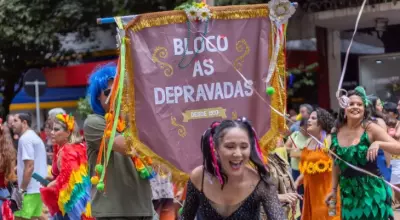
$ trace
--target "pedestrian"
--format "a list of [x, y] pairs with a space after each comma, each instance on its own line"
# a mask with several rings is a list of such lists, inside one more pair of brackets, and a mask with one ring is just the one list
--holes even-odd
[[34, 172], [43, 177], [47, 176], [47, 165], [46, 150], [43, 142], [37, 134], [31, 128], [32, 119], [29, 113], [19, 113], [15, 115], [12, 127], [15, 134], [19, 135], [17, 158], [17, 167], [18, 191], [22, 198], [21, 209], [14, 213], [16, 219], [41, 219], [43, 204], [40, 195], [40, 183], [31, 177]]
[[329, 112], [321, 108], [316, 108], [311, 114], [307, 124], [307, 132], [314, 138], [310, 138], [306, 146], [302, 151], [300, 160], [299, 169], [301, 174], [296, 181], [296, 186], [304, 185], [304, 192], [302, 213], [301, 220], [340, 220], [340, 209], [338, 204], [336, 207], [336, 216], [330, 216], [328, 207], [325, 203], [325, 196], [331, 191], [332, 185], [329, 179], [331, 179], [333, 162], [328, 153], [328, 151], [330, 144], [330, 133], [334, 124], [334, 120]]
[[17, 179], [15, 174], [16, 156], [16, 152], [14, 148], [12, 138], [8, 126], [3, 125], [0, 117], [0, 195], [1, 199], [0, 200], [0, 219], [2, 219], [2, 211], [3, 203], [10, 195], [9, 189], [7, 188], [9, 182], [13, 182]]
[[57, 220], [91, 219], [90, 200], [90, 193], [91, 189], [90, 178], [88, 170], [86, 147], [82, 141], [82, 137], [79, 132], [79, 128], [77, 125], [73, 116], [64, 114], [58, 114], [53, 121], [52, 131], [51, 134], [52, 142], [60, 146], [57, 157], [58, 159], [56, 164], [60, 173], [56, 178], [45, 187], [41, 188], [41, 196], [44, 202], [49, 209], [51, 215]]
[[[269, 220], [285, 220], [284, 211], [277, 195], [277, 188], [269, 180], [270, 175], [267, 171], [258, 141], [253, 128], [248, 120], [243, 118], [238, 120], [227, 120], [212, 123], [209, 129], [207, 129], [201, 139], [201, 148], [203, 155], [203, 166], [196, 167], [192, 172], [187, 187], [187, 193], [181, 218], [183, 220], [194, 220], [197, 213], [203, 220], [242, 219], [259, 219], [261, 211], [260, 206], [262, 205], [266, 215]], [[251, 162], [253, 167], [246, 166]]]
[[[332, 175], [332, 188], [325, 202], [339, 200], [335, 198], [340, 187], [340, 193], [342, 220], [364, 220], [368, 219], [381, 220], [386, 220], [394, 218], [392, 207], [392, 191], [389, 185], [384, 182], [379, 172], [376, 160], [379, 149], [392, 154], [400, 154], [400, 142], [398, 142], [391, 137], [378, 125], [370, 121], [370, 114], [368, 106], [371, 104], [363, 87], [356, 87], [354, 91], [349, 91], [347, 96], [348, 100], [348, 106], [340, 110], [335, 132], [332, 136], [332, 141], [331, 150], [342, 159], [335, 159]], [[376, 178], [352, 168], [348, 164], [354, 165], [367, 171], [377, 176]]]
[[[125, 144], [125, 137], [118, 133], [114, 140], [112, 147], [113, 151], [107, 167], [107, 175], [105, 179], [106, 184], [105, 189], [106, 193], [99, 191], [94, 192], [92, 204], [92, 213], [95, 218], [99, 220], [117, 220], [121, 219], [128, 220], [151, 220], [153, 217], [152, 193], [149, 180], [140, 178], [139, 174], [136, 170]], [[93, 177], [100, 146], [106, 125], [105, 114], [111, 109], [107, 100], [111, 92], [111, 87], [117, 71], [116, 65], [109, 64], [96, 70], [89, 78], [88, 96], [90, 105], [94, 113], [88, 116], [84, 123], [84, 136], [87, 143], [87, 149], [90, 169]]]

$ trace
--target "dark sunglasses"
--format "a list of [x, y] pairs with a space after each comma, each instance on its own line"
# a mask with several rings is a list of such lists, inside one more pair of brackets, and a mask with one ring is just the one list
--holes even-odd
[[107, 89], [103, 91], [104, 96], [108, 96], [107, 97], [110, 95], [111, 91], [111, 89]]

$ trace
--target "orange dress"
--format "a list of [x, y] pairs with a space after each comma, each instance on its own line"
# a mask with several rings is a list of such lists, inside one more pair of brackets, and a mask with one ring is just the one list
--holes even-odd
[[328, 213], [329, 209], [325, 202], [325, 198], [330, 192], [332, 188], [331, 180], [333, 162], [326, 151], [327, 150], [321, 149], [311, 150], [307, 148], [304, 148], [301, 155], [301, 159], [299, 167], [300, 171], [304, 176], [303, 182], [304, 188], [303, 207], [301, 220], [340, 220], [340, 205], [339, 192], [337, 198], [337, 203], [336, 216], [331, 217]]

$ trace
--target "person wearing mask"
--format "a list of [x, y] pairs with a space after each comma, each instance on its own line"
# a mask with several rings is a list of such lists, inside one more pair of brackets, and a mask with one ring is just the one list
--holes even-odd
[[[308, 119], [310, 115], [313, 110], [313, 107], [309, 104], [302, 104], [301, 106], [300, 104], [299, 113], [300, 111], [301, 118], [305, 118]], [[300, 128], [300, 120], [296, 122], [290, 127], [290, 132], [292, 133], [299, 130]]]
[[36, 173], [44, 178], [47, 174], [47, 169], [46, 150], [43, 142], [37, 134], [31, 128], [31, 124], [32, 120], [30, 115], [26, 113], [20, 113], [15, 115], [12, 127], [15, 134], [19, 136], [17, 156], [17, 174], [19, 193], [22, 198], [22, 208], [13, 214], [18, 219], [36, 219], [41, 218], [42, 214], [43, 204], [40, 195], [40, 183], [32, 178], [32, 174]]
[[[123, 135], [117, 133], [112, 146], [112, 153], [107, 167], [107, 171], [105, 192], [95, 191], [92, 197], [92, 215], [99, 220], [117, 220], [121, 219], [128, 220], [152, 220], [153, 214], [152, 193], [149, 181], [140, 177], [131, 159], [125, 143], [125, 139]], [[96, 70], [90, 77], [87, 97], [94, 114], [89, 115], [84, 122], [84, 135], [87, 146], [87, 151], [89, 163], [89, 168], [93, 177], [97, 158], [106, 125], [105, 115], [110, 109], [109, 102], [107, 102], [116, 73], [117, 69], [114, 64], [108, 64]]]

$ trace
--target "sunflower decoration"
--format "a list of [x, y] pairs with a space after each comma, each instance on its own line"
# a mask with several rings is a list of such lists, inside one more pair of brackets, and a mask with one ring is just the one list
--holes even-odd
[[305, 173], [307, 165], [307, 162], [301, 162], [299, 165], [299, 170], [301, 173]]
[[316, 172], [321, 173], [326, 172], [328, 170], [329, 166], [328, 162], [326, 161], [320, 160], [318, 161], [314, 164], [314, 168]]
[[306, 170], [308, 172], [306, 173], [313, 174], [316, 172], [316, 171], [313, 163], [309, 163]]

